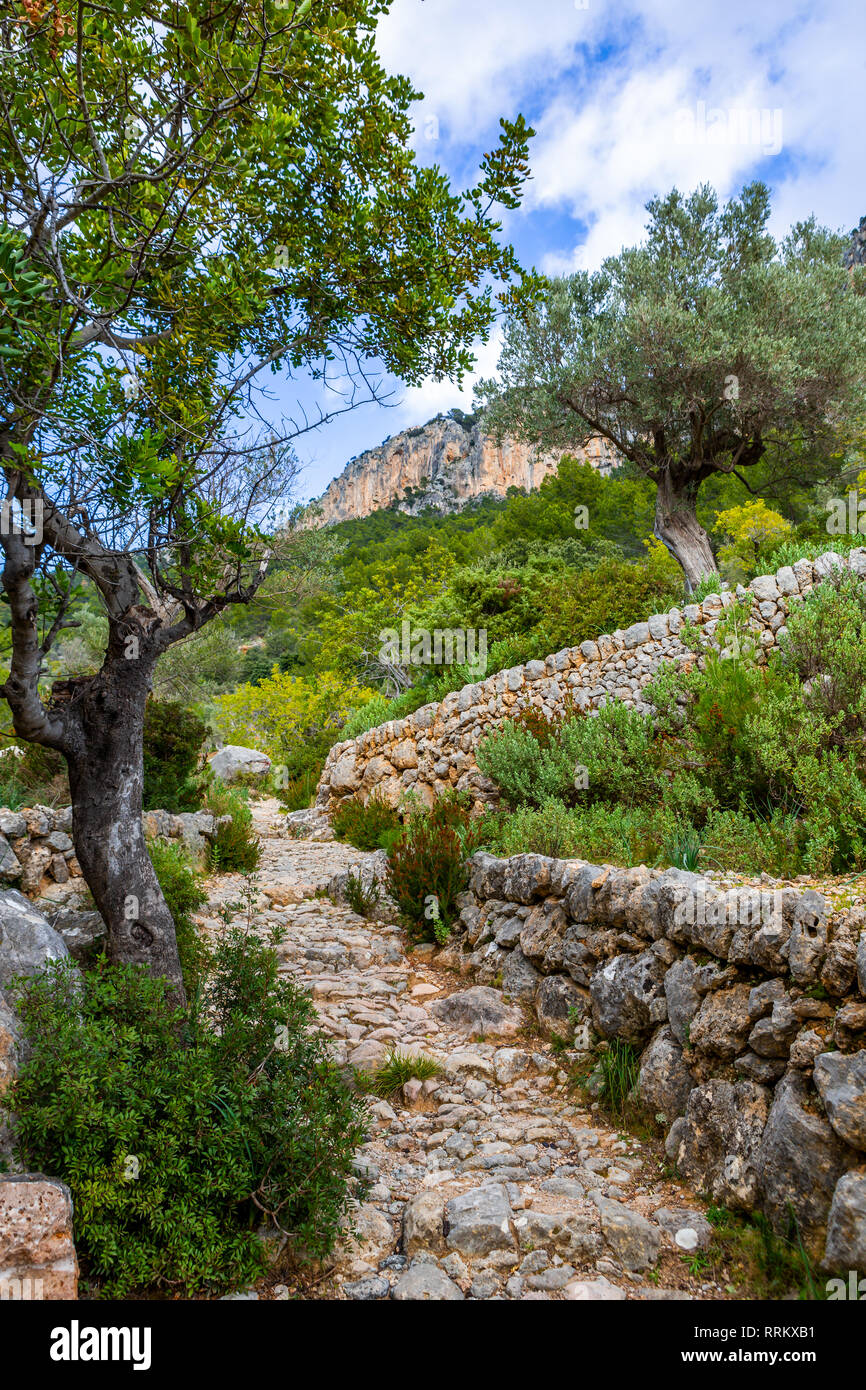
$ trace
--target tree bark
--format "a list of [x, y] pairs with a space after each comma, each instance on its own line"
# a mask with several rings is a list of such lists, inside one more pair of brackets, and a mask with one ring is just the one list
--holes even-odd
[[108, 932], [107, 956], [113, 963], [143, 964], [152, 975], [167, 978], [173, 1001], [183, 1004], [185, 996], [173, 917], [165, 901], [148, 854], [142, 823], [143, 775], [143, 720], [157, 654], [156, 648], [137, 648], [138, 655], [128, 658], [118, 635], [113, 634], [103, 667], [97, 676], [56, 684], [51, 705], [62, 710], [65, 733], [63, 752], [68, 766], [72, 805], [72, 834], [78, 861]]
[[660, 471], [657, 487], [654, 533], [679, 563], [684, 571], [689, 589], [694, 590], [703, 575], [719, 573], [706, 530], [699, 522], [696, 509], [698, 489], [703, 476], [699, 473], [676, 470], [666, 467]]

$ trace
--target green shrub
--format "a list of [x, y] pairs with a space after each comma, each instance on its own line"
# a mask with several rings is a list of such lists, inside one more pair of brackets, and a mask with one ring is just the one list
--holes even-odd
[[144, 809], [162, 809], [175, 813], [200, 809], [204, 793], [201, 779], [197, 776], [203, 743], [208, 734], [207, 726], [194, 711], [188, 709], [178, 702], [149, 699], [146, 705], [144, 723]]
[[486, 817], [482, 823], [482, 843], [490, 852], [505, 856], [529, 852], [561, 858], [579, 858], [595, 862], [609, 862], [626, 866], [641, 864], [654, 865], [663, 860], [663, 846], [677, 830], [677, 822], [670, 811], [663, 807], [630, 807], [600, 803], [589, 807], [567, 808], [561, 802], [549, 801], [539, 808], [523, 807], [505, 817]]
[[209, 843], [208, 856], [209, 867], [216, 872], [252, 873], [259, 866], [261, 859], [261, 845], [253, 827], [253, 819], [246, 790], [242, 788], [232, 788], [215, 782], [207, 790], [206, 809], [216, 817], [231, 815], [231, 820], [220, 825]]
[[599, 1092], [599, 1101], [606, 1111], [618, 1119], [625, 1117], [633, 1104], [639, 1079], [640, 1063], [639, 1054], [631, 1044], [615, 1038], [610, 1041], [600, 1055], [599, 1061], [602, 1083]]
[[167, 904], [173, 916], [185, 988], [188, 999], [194, 999], [199, 992], [208, 968], [211, 953], [198, 931], [192, 917], [208, 900], [191, 859], [184, 846], [176, 842], [154, 839], [148, 845], [151, 861]]
[[332, 817], [332, 826], [336, 838], [364, 851], [372, 851], [383, 847], [383, 837], [399, 830], [401, 822], [397, 811], [388, 805], [379, 794], [374, 792], [365, 804], [355, 797], [349, 798], [342, 802]]
[[284, 810], [288, 812], [305, 809], [310, 806], [315, 795], [318, 782], [323, 767], [323, 763], [317, 763], [312, 767], [305, 770], [296, 777], [288, 780], [285, 786], [276, 786], [276, 796]]
[[201, 1008], [188, 1015], [169, 1006], [165, 983], [132, 966], [102, 966], [78, 978], [61, 962], [26, 984], [20, 1009], [30, 1054], [4, 1101], [17, 1115], [21, 1159], [27, 1169], [55, 1174], [68, 1184], [73, 1196], [76, 1245], [88, 1291], [103, 1297], [120, 1298], [158, 1289], [175, 1294], [218, 1294], [258, 1277], [265, 1261], [257, 1230], [264, 1216], [290, 1236], [292, 1252], [300, 1256], [323, 1257], [333, 1245], [350, 1188], [353, 1154], [364, 1137], [361, 1108], [329, 1061], [324, 1036], [313, 1030], [314, 1011], [308, 999], [278, 973], [276, 953], [247, 932], [232, 927], [217, 945]]
[[391, 1098], [401, 1091], [403, 1086], [408, 1081], [414, 1079], [423, 1081], [435, 1078], [441, 1071], [441, 1066], [429, 1057], [404, 1054], [395, 1049], [371, 1074], [356, 1070], [355, 1075], [356, 1084], [359, 1090], [386, 1099]]
[[652, 720], [613, 700], [591, 715], [566, 712], [563, 718], [548, 721], [536, 712], [528, 712], [493, 731], [480, 745], [477, 755], [478, 766], [496, 782], [510, 806], [540, 806], [553, 799], [565, 803], [619, 800], [627, 804], [658, 799], [658, 779], [653, 754]]
[[350, 871], [347, 876], [346, 885], [346, 898], [350, 907], [356, 914], [365, 918], [371, 918], [380, 900], [381, 892], [379, 882], [375, 879], [368, 888], [365, 888], [361, 874]]
[[465, 794], [449, 791], [437, 798], [430, 809], [416, 809], [405, 824], [401, 835], [388, 851], [387, 889], [400, 910], [410, 938], [445, 942], [457, 912], [456, 897], [466, 887], [468, 876], [467, 858], [477, 847], [482, 835], [481, 825], [470, 820], [470, 800]]

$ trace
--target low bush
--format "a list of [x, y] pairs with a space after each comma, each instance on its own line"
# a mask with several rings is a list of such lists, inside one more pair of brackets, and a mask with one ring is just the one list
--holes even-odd
[[355, 1076], [356, 1086], [361, 1091], [387, 1100], [400, 1092], [404, 1084], [410, 1080], [415, 1079], [422, 1081], [433, 1079], [441, 1073], [441, 1067], [432, 1058], [405, 1054], [395, 1050], [372, 1072], [366, 1073], [356, 1069]]
[[345, 892], [347, 901], [352, 911], [365, 918], [372, 918], [381, 897], [381, 889], [378, 881], [374, 880], [369, 887], [365, 887], [361, 874], [350, 871], [347, 876]]
[[202, 986], [210, 960], [208, 947], [198, 931], [192, 915], [207, 902], [207, 897], [192, 861], [184, 846], [175, 842], [153, 839], [148, 846], [151, 861], [165, 899], [173, 918], [187, 999], [195, 999]]
[[458, 911], [455, 898], [466, 888], [468, 877], [467, 857], [478, 847], [483, 833], [480, 822], [471, 820], [469, 797], [451, 790], [437, 798], [431, 807], [414, 809], [399, 837], [388, 851], [389, 862], [386, 880], [388, 891], [398, 906], [410, 937], [416, 940], [446, 941]]
[[204, 794], [204, 784], [198, 773], [203, 743], [209, 732], [207, 726], [194, 711], [188, 709], [178, 702], [151, 699], [146, 704], [144, 723], [144, 809], [163, 809], [173, 813], [195, 811], [201, 807]]
[[29, 1055], [4, 1101], [17, 1117], [21, 1161], [28, 1170], [53, 1173], [69, 1185], [74, 1201], [75, 1241], [88, 1293], [114, 1299], [159, 1290], [175, 1295], [219, 1294], [257, 1278], [266, 1261], [258, 1230], [265, 1219], [288, 1236], [297, 1258], [325, 1256], [336, 1239], [350, 1189], [354, 1152], [365, 1136], [361, 1107], [329, 1060], [325, 1038], [313, 1028], [313, 1005], [292, 983], [279, 977], [276, 952], [246, 931], [233, 926], [216, 945], [200, 1008], [185, 1014], [169, 1005], [165, 983], [135, 967], [102, 965], [80, 977], [61, 962], [25, 984], [20, 1008]]
[[527, 710], [492, 733], [479, 746], [477, 762], [483, 772], [496, 781], [511, 807], [526, 805], [538, 807], [553, 799], [566, 804], [620, 801], [628, 804], [658, 800], [659, 778], [654, 755], [652, 721], [619, 702], [610, 702], [589, 716], [566, 708], [559, 717], [549, 721], [540, 711]]
[[216, 817], [230, 816], [231, 820], [219, 825], [208, 846], [208, 866], [215, 872], [250, 874], [257, 869], [261, 860], [261, 845], [253, 827], [253, 819], [246, 790], [242, 788], [233, 788], [216, 782], [208, 788], [205, 809]]
[[342, 802], [332, 817], [332, 828], [337, 839], [346, 842], [363, 851], [372, 851], [383, 847], [383, 840], [399, 830], [401, 824], [398, 812], [387, 804], [378, 793], [373, 793], [365, 804], [355, 797], [349, 798]]

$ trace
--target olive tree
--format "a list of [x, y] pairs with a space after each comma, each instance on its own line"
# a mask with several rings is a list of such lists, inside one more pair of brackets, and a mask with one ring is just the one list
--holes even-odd
[[717, 568], [707, 534], [697, 518], [697, 501], [702, 482], [714, 473], [735, 474], [750, 492], [749, 470], [763, 460], [769, 479], [795, 476], [806, 482], [826, 475], [862, 415], [866, 342], [866, 270], [847, 270], [842, 260], [846, 241], [809, 221], [796, 225], [780, 244], [766, 231], [770, 208], [767, 188], [756, 182], [722, 208], [708, 185], [685, 197], [676, 190], [649, 203], [646, 241], [605, 261], [597, 273], [583, 272], [549, 280], [538, 304], [516, 307], [507, 320], [498, 378], [481, 384], [478, 395], [492, 429], [567, 449], [599, 435], [657, 487], [654, 532], [682, 566], [690, 587]]

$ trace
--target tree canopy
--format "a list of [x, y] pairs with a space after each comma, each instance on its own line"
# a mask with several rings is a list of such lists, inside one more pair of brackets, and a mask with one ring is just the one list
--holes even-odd
[[764, 460], [764, 482], [790, 475], [814, 479], [839, 467], [839, 456], [863, 419], [866, 372], [866, 275], [861, 267], [848, 271], [842, 262], [846, 240], [818, 226], [814, 219], [797, 224], [779, 244], [766, 232], [770, 209], [767, 187], [755, 182], [722, 208], [709, 185], [685, 197], [678, 190], [650, 202], [646, 241], [605, 261], [599, 271], [549, 279], [539, 300], [508, 314], [498, 379], [482, 383], [478, 393], [490, 428], [554, 446], [576, 447], [593, 435], [601, 436], [657, 486], [655, 532], [681, 564], [692, 585], [717, 566], [696, 509], [700, 484], [715, 473], [735, 474], [749, 490], [748, 471]]

